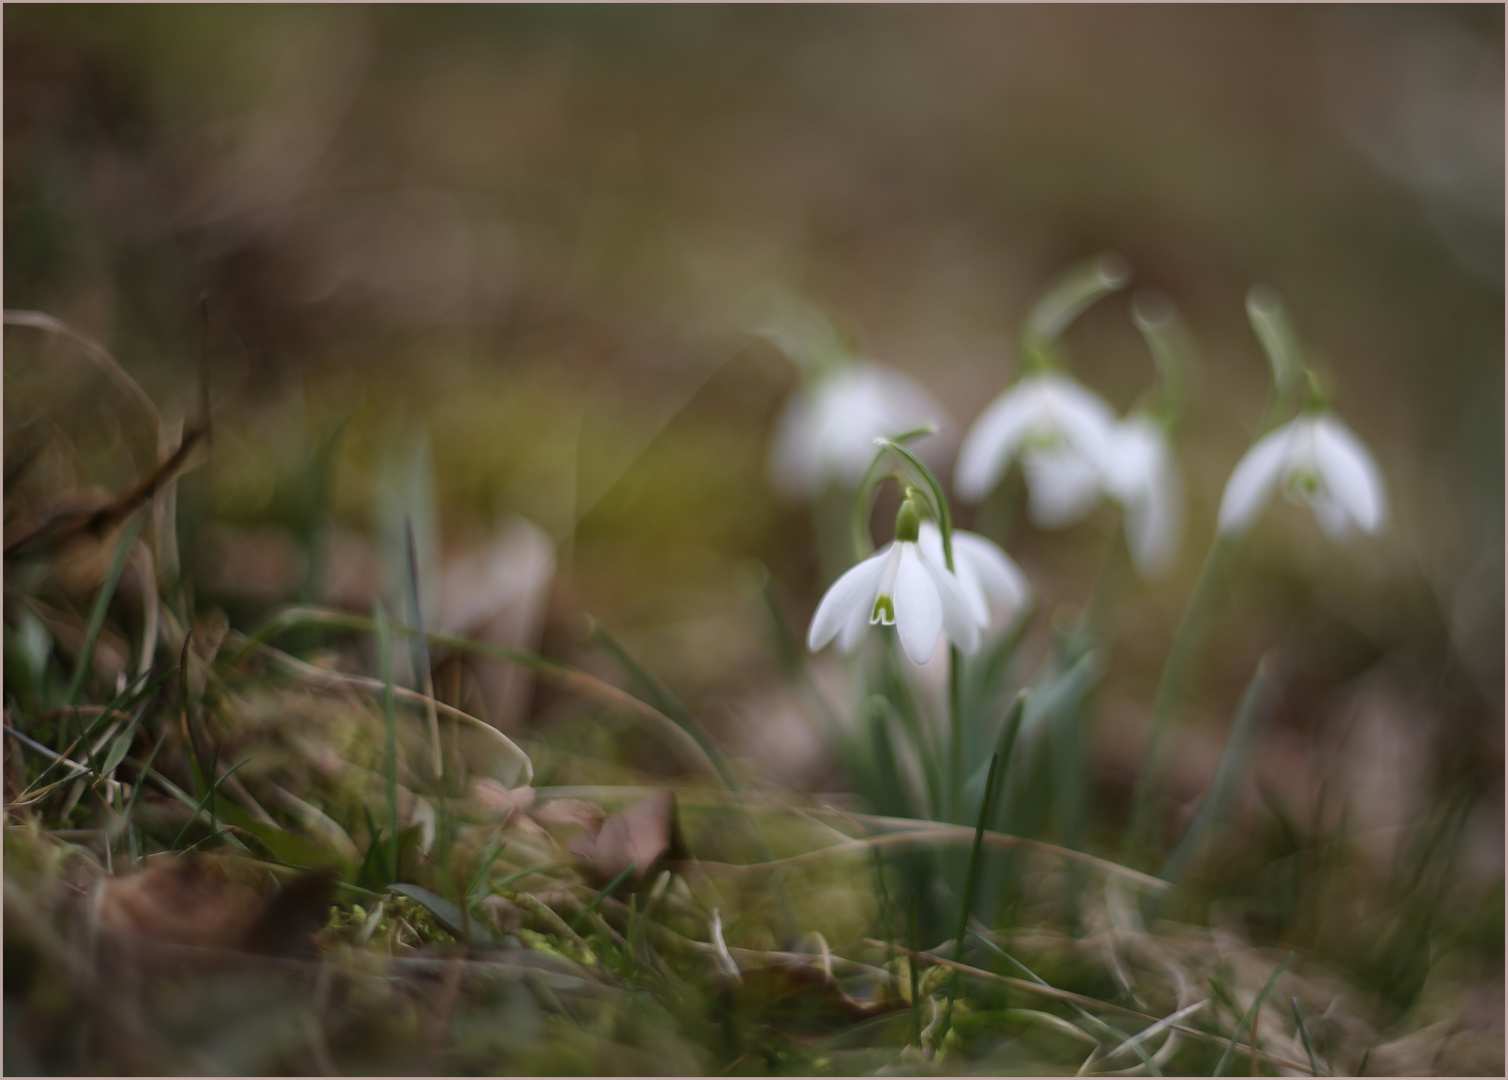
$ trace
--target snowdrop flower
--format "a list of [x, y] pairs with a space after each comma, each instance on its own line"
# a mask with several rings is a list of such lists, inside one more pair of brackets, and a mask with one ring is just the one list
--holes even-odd
[[898, 512], [894, 542], [841, 575], [820, 601], [809, 630], [808, 645], [813, 652], [821, 649], [836, 637], [841, 651], [853, 651], [869, 624], [895, 625], [906, 654], [918, 665], [931, 660], [941, 631], [966, 654], [976, 650], [979, 640], [979, 624], [958, 579], [918, 543], [920, 516], [916, 503], [908, 497]]
[[858, 483], [874, 454], [874, 439], [932, 424], [946, 423], [947, 415], [929, 394], [911, 379], [894, 370], [872, 362], [857, 362], [836, 367], [816, 378], [788, 401], [777, 422], [769, 463], [769, 476], [776, 490], [787, 498], [814, 498], [831, 479], [850, 485]]
[[1368, 449], [1333, 415], [1322, 411], [1307, 413], [1263, 437], [1247, 451], [1231, 475], [1224, 492], [1219, 513], [1219, 530], [1225, 534], [1239, 534], [1248, 529], [1275, 489], [1281, 486], [1290, 500], [1311, 506], [1324, 533], [1336, 540], [1348, 539], [1354, 527], [1373, 534], [1386, 522], [1386, 495], [1380, 470]]
[[1014, 458], [1020, 456], [1031, 496], [1032, 519], [1044, 527], [1054, 528], [1070, 523], [1087, 512], [1097, 498], [1112, 445], [1115, 418], [1109, 407], [1097, 396], [1066, 375], [1051, 371], [1027, 376], [997, 398], [982, 412], [960, 447], [954, 487], [965, 500], [977, 501], [995, 486]]
[[1124, 509], [1127, 542], [1136, 568], [1144, 577], [1157, 576], [1170, 568], [1181, 544], [1184, 514], [1184, 489], [1163, 425], [1143, 414], [1135, 414], [1121, 421], [1114, 430], [1113, 452], [1108, 461], [1107, 487]]
[[[974, 617], [981, 629], [989, 626], [991, 600], [1011, 616], [1030, 601], [1030, 588], [1024, 575], [1017, 565], [998, 545], [978, 534], [955, 529], [952, 533], [955, 577]], [[946, 566], [941, 530], [932, 521], [924, 521], [920, 527], [918, 544], [923, 554], [938, 566]]]
[[1054, 529], [1064, 527], [1082, 518], [1098, 501], [1102, 488], [1101, 469], [1071, 449], [1060, 446], [1048, 449], [1030, 449], [1022, 454], [1021, 465], [1028, 487], [1028, 508], [1031, 518], [1040, 528]]

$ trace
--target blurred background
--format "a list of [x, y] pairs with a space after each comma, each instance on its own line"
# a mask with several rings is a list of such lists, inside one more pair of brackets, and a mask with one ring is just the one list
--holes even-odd
[[[1189, 533], [1168, 581], [1126, 587], [1094, 730], [1098, 798], [1113, 809], [1131, 783], [1158, 669], [1210, 538], [1221, 487], [1259, 422], [1270, 374], [1242, 304], [1256, 282], [1278, 289], [1347, 421], [1381, 461], [1394, 509], [1387, 535], [1343, 551], [1326, 542], [1309, 515], [1281, 505], [1253, 534], [1216, 626], [1209, 664], [1176, 749], [1175, 792], [1193, 803], [1213, 774], [1235, 704], [1259, 656], [1281, 645], [1284, 697], [1257, 764], [1251, 813], [1301, 834], [1344, 805], [1359, 851], [1354, 880], [1396, 861], [1411, 828], [1461, 805], [1449, 881], [1463, 950], [1481, 964], [1482, 1016], [1502, 1016], [1503, 772], [1504, 31], [1502, 6], [513, 7], [7, 6], [5, 26], [4, 305], [49, 313], [106, 345], [172, 421], [195, 419], [206, 385], [214, 423], [211, 457], [179, 487], [179, 552], [199, 608], [220, 607], [240, 629], [295, 599], [371, 610], [404, 509], [413, 512], [430, 614], [444, 626], [488, 633], [609, 674], [617, 670], [583, 642], [583, 611], [614, 630], [766, 784], [825, 791], [844, 783], [781, 674], [758, 589], [765, 576], [798, 637], [824, 587], [809, 508], [776, 498], [764, 467], [771, 428], [799, 376], [790, 361], [743, 323], [748, 296], [775, 284], [817, 305], [869, 356], [914, 376], [951, 412], [955, 439], [1019, 372], [1014, 347], [1025, 314], [1050, 280], [1084, 258], [1112, 250], [1179, 308], [1200, 345], [1201, 371], [1179, 449], [1190, 492]], [[5, 330], [6, 459], [65, 430], [72, 456], [46, 455], [16, 485], [123, 487], [157, 457], [152, 424], [64, 342], [24, 327]], [[1045, 534], [1014, 513], [1006, 544], [1037, 588], [1044, 625], [1084, 603], [1115, 523], [1106, 509], [1083, 526]], [[1074, 374], [1124, 411], [1153, 381], [1152, 359], [1128, 318], [1129, 290], [1092, 308], [1066, 335]], [[505, 677], [487, 696], [497, 724], [539, 731], [562, 703]], [[1280, 932], [1299, 904], [1266, 848], [1247, 906]]]

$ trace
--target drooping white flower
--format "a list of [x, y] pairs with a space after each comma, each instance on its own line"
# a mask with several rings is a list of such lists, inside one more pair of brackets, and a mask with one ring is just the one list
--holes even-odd
[[955, 473], [955, 490], [966, 500], [977, 501], [996, 485], [1014, 459], [1020, 456], [1031, 496], [1030, 509], [1034, 522], [1053, 529], [1078, 519], [1092, 506], [1099, 492], [1113, 440], [1114, 414], [1103, 400], [1062, 373], [1045, 372], [1025, 377], [987, 406], [962, 442]]
[[789, 399], [777, 420], [769, 461], [769, 478], [778, 492], [788, 498], [814, 498], [833, 479], [848, 485], [857, 483], [875, 454], [874, 438], [888, 437], [929, 424], [944, 425], [948, 416], [930, 395], [908, 376], [876, 363], [863, 361], [841, 365], [815, 379]]
[[1080, 519], [1091, 510], [1100, 497], [1104, 480], [1101, 474], [1103, 463], [1099, 467], [1074, 450], [1061, 446], [1046, 449], [1028, 449], [1021, 456], [1021, 464], [1028, 488], [1028, 509], [1033, 522], [1042, 528], [1053, 529], [1062, 528]]
[[931, 659], [941, 632], [968, 654], [978, 647], [979, 627], [963, 588], [942, 563], [930, 557], [914, 539], [898, 539], [841, 575], [823, 597], [813, 617], [808, 637], [809, 649], [817, 652], [836, 637], [841, 651], [848, 652], [857, 646], [867, 626], [876, 624], [895, 625], [905, 652], [918, 665]]
[[[956, 529], [952, 533], [955, 577], [978, 625], [982, 628], [990, 626], [992, 604], [1011, 616], [1029, 602], [1031, 594], [1027, 579], [1015, 562], [998, 545], [978, 534]], [[926, 521], [920, 525], [918, 543], [923, 553], [937, 566], [946, 566], [941, 530], [934, 522]]]
[[1311, 506], [1323, 531], [1334, 540], [1347, 540], [1355, 528], [1373, 534], [1386, 523], [1387, 499], [1381, 472], [1370, 452], [1340, 420], [1327, 412], [1310, 412], [1267, 434], [1249, 449], [1230, 476], [1223, 495], [1219, 515], [1219, 530], [1227, 535], [1245, 532], [1279, 486], [1291, 500]]
[[1164, 427], [1147, 415], [1135, 414], [1121, 421], [1114, 430], [1114, 450], [1107, 462], [1106, 487], [1124, 508], [1127, 541], [1135, 567], [1144, 576], [1158, 576], [1170, 567], [1180, 548], [1184, 518], [1184, 488]]

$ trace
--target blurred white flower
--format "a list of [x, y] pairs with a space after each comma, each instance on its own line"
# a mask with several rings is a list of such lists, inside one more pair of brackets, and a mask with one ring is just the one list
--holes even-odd
[[1098, 500], [1103, 485], [1102, 462], [1098, 467], [1079, 453], [1062, 446], [1049, 449], [1029, 449], [1021, 454], [1021, 464], [1028, 488], [1028, 508], [1031, 518], [1040, 528], [1054, 529], [1064, 527], [1078, 520], [1090, 511]]
[[977, 501], [996, 485], [1015, 457], [1020, 457], [1031, 497], [1030, 512], [1035, 523], [1051, 529], [1070, 523], [1085, 514], [1097, 498], [1113, 445], [1114, 414], [1100, 398], [1064, 374], [1047, 372], [1025, 377], [987, 406], [962, 442], [955, 474], [955, 490], [967, 501]]
[[1276, 487], [1281, 486], [1290, 500], [1311, 506], [1323, 531], [1334, 540], [1347, 540], [1354, 527], [1373, 534], [1384, 525], [1387, 514], [1387, 500], [1381, 472], [1370, 452], [1337, 418], [1326, 412], [1308, 413], [1266, 435], [1249, 449], [1228, 479], [1219, 511], [1219, 530], [1227, 535], [1246, 531], [1263, 508]]
[[[998, 545], [978, 534], [955, 529], [952, 533], [955, 577], [969, 606], [970, 611], [981, 628], [989, 627], [991, 620], [990, 609], [992, 601], [1011, 617], [1027, 604], [1031, 595], [1027, 580], [1018, 566]], [[946, 566], [941, 530], [934, 522], [926, 521], [920, 525], [918, 544], [923, 554], [938, 566]]]
[[1137, 571], [1146, 577], [1158, 576], [1170, 568], [1180, 548], [1184, 519], [1184, 489], [1164, 427], [1147, 415], [1135, 414], [1121, 421], [1114, 430], [1114, 450], [1107, 462], [1106, 488], [1124, 507], [1127, 542]]
[[950, 640], [968, 654], [978, 647], [979, 627], [970, 604], [957, 579], [915, 541], [898, 539], [846, 572], [827, 590], [814, 615], [808, 637], [809, 649], [817, 652], [836, 637], [841, 651], [848, 652], [855, 648], [869, 624], [895, 625], [906, 654], [917, 664], [925, 664], [932, 657], [940, 633], [945, 630]]
[[851, 486], [859, 481], [875, 453], [875, 437], [890, 437], [928, 424], [945, 425], [949, 417], [933, 398], [913, 380], [895, 370], [868, 361], [841, 365], [814, 379], [788, 400], [776, 424], [769, 462], [769, 477], [776, 490], [787, 498], [815, 498], [832, 479]]

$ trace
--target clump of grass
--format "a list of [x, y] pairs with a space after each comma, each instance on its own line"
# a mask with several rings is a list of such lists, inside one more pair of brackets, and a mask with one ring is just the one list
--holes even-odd
[[[406, 616], [288, 606], [257, 625], [222, 624], [193, 604], [193, 581], [177, 575], [173, 500], [188, 441], [168, 447], [104, 518], [54, 519], [47, 540], [7, 553], [5, 608], [6, 1065], [10, 1071], [834, 1074], [854, 1072], [1069, 1071], [1089, 1074], [1343, 1071], [1411, 1036], [1408, 1053], [1450, 1063], [1446, 1030], [1423, 1036], [1403, 1004], [1370, 991], [1366, 979], [1202, 918], [1196, 898], [1220, 893], [1219, 860], [1195, 843], [1222, 823], [1215, 800], [1161, 878], [1087, 844], [1083, 712], [1100, 669], [1094, 653], [1065, 640], [1035, 692], [995, 712], [1025, 632], [1014, 627], [951, 688], [959, 742], [942, 744], [894, 665], [848, 756], [863, 801], [754, 790], [687, 705], [601, 627], [593, 638], [629, 677], [632, 692], [552, 658], [423, 629], [411, 541]], [[427, 646], [523, 666], [563, 694], [562, 720], [514, 741], [433, 686]], [[1439, 912], [1438, 868], [1421, 849], [1398, 893], [1399, 911]], [[617, 759], [629, 739], [659, 746], [658, 770], [632, 774]], [[1397, 951], [1373, 958], [1385, 969], [1419, 950], [1400, 923]], [[403, 686], [390, 659], [409, 645], [419, 679]], [[83, 589], [58, 573], [65, 559], [95, 567]], [[812, 686], [779, 618], [786, 663]], [[669, 814], [635, 812], [667, 790], [675, 794]], [[102, 664], [107, 638], [136, 663]], [[918, 786], [899, 779], [908, 754], [918, 759]], [[1437, 835], [1459, 827], [1459, 815], [1443, 814]], [[1292, 838], [1294, 855], [1320, 840]]]

